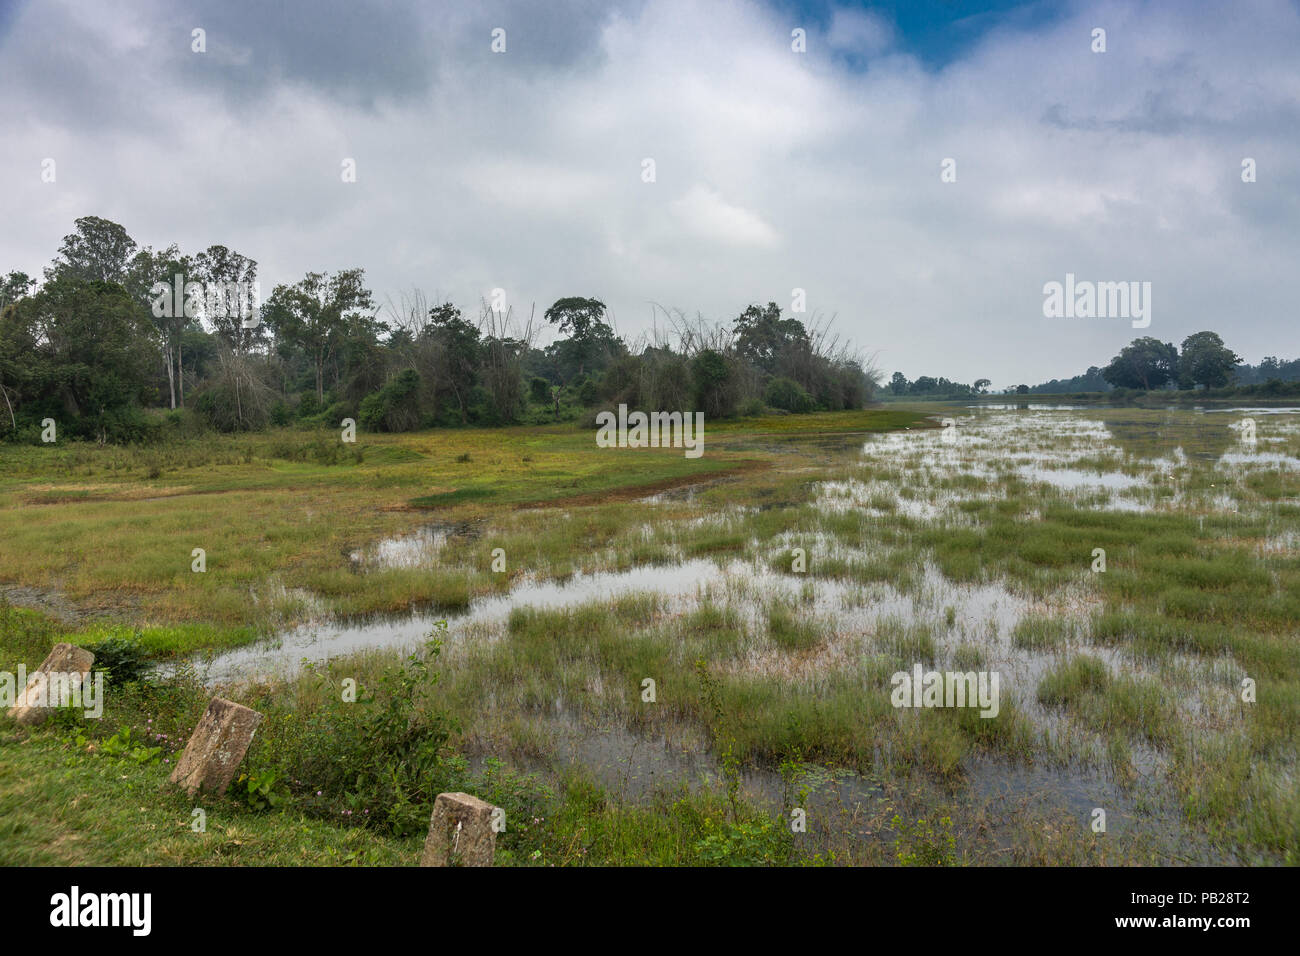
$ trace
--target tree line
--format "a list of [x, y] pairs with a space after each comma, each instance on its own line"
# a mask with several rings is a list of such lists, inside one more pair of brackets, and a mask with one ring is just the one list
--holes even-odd
[[[1287, 383], [1300, 382], [1300, 359], [1286, 361], [1270, 355], [1253, 367], [1226, 346], [1220, 334], [1204, 330], [1184, 338], [1181, 347], [1150, 337], [1138, 338], [1122, 349], [1105, 367], [1091, 366], [1083, 374], [1067, 379], [1055, 379], [1033, 386], [1022, 384], [1006, 390], [1010, 394], [1061, 394], [1110, 391], [1118, 389], [1145, 391], [1163, 389], [1224, 391], [1236, 387], [1251, 395], [1296, 394], [1296, 389]], [[992, 382], [985, 378], [966, 384], [924, 375], [910, 382], [902, 372], [895, 372], [887, 385], [891, 395], [924, 398], [954, 398], [986, 395]]]
[[[361, 268], [310, 273], [261, 297], [255, 260], [223, 245], [185, 254], [174, 244], [158, 249], [140, 245], [117, 223], [93, 216], [78, 219], [40, 281], [15, 270], [0, 278], [0, 441], [36, 441], [45, 418], [56, 420], [60, 434], [101, 441], [144, 441], [180, 424], [237, 432], [297, 423], [335, 427], [346, 417], [373, 431], [594, 419], [597, 409], [622, 404], [645, 411], [702, 411], [711, 419], [776, 411], [793, 413], [859, 408], [872, 399], [876, 373], [823, 323], [804, 324], [773, 303], [751, 305], [731, 322], [716, 324], [656, 305], [655, 330], [633, 341], [618, 335], [606, 305], [596, 297], [564, 296], [536, 317], [484, 301], [468, 316], [452, 302], [430, 300], [418, 289], [379, 304]], [[547, 326], [558, 336], [549, 346], [535, 345]]]

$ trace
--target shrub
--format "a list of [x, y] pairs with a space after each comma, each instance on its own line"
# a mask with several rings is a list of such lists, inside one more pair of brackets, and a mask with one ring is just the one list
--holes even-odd
[[811, 411], [815, 404], [811, 396], [797, 383], [789, 378], [780, 377], [772, 380], [766, 388], [764, 398], [767, 404], [773, 407], [796, 413], [803, 413]]
[[142, 680], [150, 669], [137, 631], [132, 637], [112, 635], [96, 643], [88, 645], [87, 649], [95, 655], [93, 669], [106, 671], [105, 681], [111, 685], [121, 685]]
[[429, 707], [428, 695], [438, 677], [432, 666], [441, 648], [438, 641], [429, 642], [425, 655], [414, 654], [401, 666], [385, 675], [377, 692], [347, 704], [331, 694], [331, 703], [313, 712], [303, 720], [287, 719], [280, 735], [267, 734], [255, 759], [256, 781], [283, 781], [303, 811], [337, 820], [343, 815], [356, 825], [366, 822], [400, 836], [426, 832], [434, 798], [442, 781], [450, 775], [443, 751], [453, 729], [446, 715]]
[[544, 378], [540, 377], [533, 377], [529, 383], [529, 395], [531, 400], [536, 404], [548, 404], [552, 401], [551, 394], [551, 383]]
[[403, 431], [418, 427], [419, 415], [416, 401], [420, 384], [419, 374], [411, 368], [403, 371], [377, 391], [365, 397], [360, 404], [359, 421], [363, 428], [372, 431]]

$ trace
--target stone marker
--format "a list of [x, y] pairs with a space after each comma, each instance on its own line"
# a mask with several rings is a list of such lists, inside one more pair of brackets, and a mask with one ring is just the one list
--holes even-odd
[[200, 789], [211, 790], [222, 795], [227, 789], [248, 749], [257, 726], [263, 718], [261, 714], [247, 707], [215, 696], [195, 729], [170, 778], [171, 782], [182, 787], [191, 795]]
[[56, 683], [50, 680], [50, 675], [61, 675], [66, 679], [80, 683], [90, 671], [95, 658], [92, 652], [68, 643], [57, 643], [37, 670], [28, 681], [22, 693], [7, 713], [20, 724], [29, 726], [42, 723], [50, 714], [53, 708], [60, 705], [60, 701], [48, 699], [50, 692], [56, 689]]
[[495, 847], [496, 833], [492, 825], [492, 814], [496, 808], [482, 800], [466, 793], [456, 792], [439, 794], [435, 801], [430, 827], [420, 860], [420, 866], [438, 867], [455, 865], [466, 866], [492, 866]]

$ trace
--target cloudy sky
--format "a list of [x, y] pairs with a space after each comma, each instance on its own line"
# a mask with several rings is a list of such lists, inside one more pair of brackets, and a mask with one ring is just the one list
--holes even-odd
[[[806, 290], [807, 316], [824, 315], [883, 369], [1008, 385], [1076, 374], [1142, 333], [1173, 341], [1212, 328], [1248, 360], [1300, 354], [1300, 15], [1295, 1], [964, 4], [939, 0], [870, 4], [672, 0], [419, 3], [348, 0], [71, 3], [0, 1], [0, 269], [39, 274], [79, 215], [120, 221], [140, 243], [195, 251], [220, 242], [259, 261], [263, 292], [313, 271], [363, 266], [380, 302], [417, 287], [471, 309], [497, 287], [517, 313], [570, 294], [601, 297], [625, 335], [651, 328], [653, 302], [727, 322], [753, 301], [792, 305], [792, 289]], [[1135, 330], [1127, 319], [1045, 319], [1043, 285], [1069, 273], [1081, 279], [1152, 283], [1151, 327]], [[955, 159], [956, 182], [940, 181], [943, 160]], [[1255, 159], [1256, 182], [1241, 181], [1244, 158]], [[1105, 29], [1105, 53], [1093, 52], [1095, 28]], [[55, 182], [42, 182], [44, 160], [55, 160]], [[193, 52], [195, 28], [205, 31], [206, 52]], [[355, 161], [356, 182], [343, 182], [344, 160]], [[794, 52], [793, 30], [805, 31], [806, 52]], [[492, 51], [495, 29], [504, 30], [505, 52]]]

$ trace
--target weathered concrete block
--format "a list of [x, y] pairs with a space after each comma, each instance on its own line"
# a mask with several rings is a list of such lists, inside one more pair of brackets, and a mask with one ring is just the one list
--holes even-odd
[[220, 698], [212, 698], [169, 779], [192, 795], [200, 789], [212, 790], [221, 795], [226, 791], [249, 747], [256, 729], [263, 718], [261, 714], [245, 706]]
[[92, 652], [68, 643], [57, 643], [27, 682], [23, 691], [7, 714], [23, 725], [37, 725], [47, 719], [54, 707], [60, 706], [66, 690], [70, 690], [73, 685], [79, 686], [90, 672], [94, 659]]
[[420, 860], [420, 866], [492, 866], [495, 848], [496, 832], [493, 826], [493, 814], [496, 808], [487, 802], [466, 793], [455, 792], [439, 794], [435, 801], [430, 827]]

